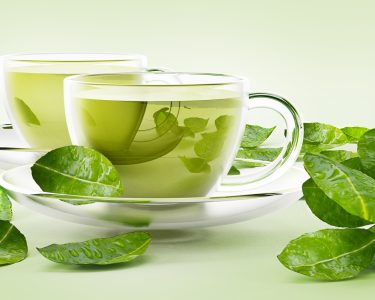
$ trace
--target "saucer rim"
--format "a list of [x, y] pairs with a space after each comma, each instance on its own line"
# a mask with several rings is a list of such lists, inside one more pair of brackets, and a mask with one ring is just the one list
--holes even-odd
[[[18, 186], [7, 181], [4, 177], [10, 172], [19, 172], [23, 169], [30, 168], [31, 164], [26, 164], [0, 172], [0, 185], [7, 190], [13, 193], [22, 194], [28, 196], [35, 196], [50, 199], [60, 199], [78, 203], [84, 201], [90, 203], [100, 202], [115, 203], [127, 203], [154, 204], [189, 203], [220, 202], [226, 202], [242, 200], [248, 200], [252, 198], [258, 198], [274, 196], [280, 196], [294, 193], [301, 190], [301, 186], [300, 184], [292, 186], [293, 182], [291, 182], [291, 187], [281, 190], [268, 193], [251, 193], [251, 191], [244, 191], [242, 195], [235, 191], [231, 194], [222, 194], [197, 197], [170, 197], [172, 198], [164, 197], [157, 198], [149, 197], [140, 198], [134, 197], [108, 197], [88, 196], [53, 193], [33, 190]], [[301, 177], [305, 171], [300, 166], [296, 165], [290, 169], [301, 173]], [[284, 176], [288, 174], [287, 171]]]

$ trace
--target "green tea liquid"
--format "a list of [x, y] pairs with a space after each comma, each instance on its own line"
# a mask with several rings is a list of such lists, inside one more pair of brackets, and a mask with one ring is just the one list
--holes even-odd
[[[63, 80], [67, 77], [75, 74], [71, 70], [82, 71], [87, 73], [108, 72], [121, 72], [132, 71], [135, 69], [125, 66], [110, 66], [103, 64], [91, 66], [85, 65], [70, 66], [68, 72], [48, 72], [55, 71], [57, 67], [45, 66], [15, 68], [7, 73], [7, 89], [12, 116], [19, 130], [31, 147], [49, 149], [51, 149], [71, 144], [65, 118], [64, 101], [64, 89]], [[58, 71], [64, 70], [62, 66]]]
[[8, 75], [8, 90], [10, 101], [11, 111], [20, 131], [30, 146], [38, 148], [54, 148], [70, 144], [70, 139], [65, 121], [63, 89], [63, 79], [74, 74], [54, 74], [38, 73], [16, 72], [10, 72]]
[[78, 144], [87, 146], [98, 150], [108, 157], [116, 166], [122, 176], [126, 197], [189, 197], [206, 195], [227, 167], [228, 155], [233, 155], [235, 144], [238, 138], [242, 112], [241, 101], [237, 99], [200, 100], [192, 101], [128, 101], [89, 99], [78, 98], [74, 102], [74, 125], [78, 139]]

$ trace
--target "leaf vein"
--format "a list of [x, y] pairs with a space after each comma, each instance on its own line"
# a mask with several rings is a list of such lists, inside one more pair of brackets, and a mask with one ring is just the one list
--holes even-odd
[[80, 181], [95, 185], [97, 185], [114, 188], [117, 190], [118, 190], [118, 188], [109, 184], [101, 183], [102, 182], [91, 181], [81, 178], [77, 177], [61, 172], [58, 171], [52, 168], [46, 166], [39, 163], [35, 163], [34, 165], [38, 166], [47, 170], [69, 178], [76, 181]]

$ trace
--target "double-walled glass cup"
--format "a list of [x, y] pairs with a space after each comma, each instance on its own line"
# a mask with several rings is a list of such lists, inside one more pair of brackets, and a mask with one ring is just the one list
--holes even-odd
[[[205, 196], [214, 191], [223, 191], [230, 195], [268, 183], [284, 173], [297, 159], [303, 137], [302, 123], [296, 110], [289, 102], [278, 96], [267, 94], [248, 94], [246, 80], [227, 75], [171, 72], [159, 73], [141, 73], [97, 74], [73, 76], [65, 79], [65, 110], [70, 137], [73, 144], [86, 146], [100, 151], [114, 163], [122, 176], [126, 197], [194, 197]], [[245, 128], [247, 111], [257, 108], [268, 108], [282, 115], [286, 124], [286, 135], [283, 148], [278, 158], [269, 165], [256, 172], [234, 176], [226, 176], [239, 148], [241, 138]]]
[[146, 65], [146, 58], [141, 55], [111, 54], [21, 54], [19, 55], [8, 55], [4, 57], [5, 84], [7, 93], [5, 105], [12, 124], [28, 144], [33, 148], [50, 149], [70, 144], [70, 140], [65, 120], [63, 93], [63, 81], [66, 77], [78, 74], [93, 73], [124, 72], [142, 71]]

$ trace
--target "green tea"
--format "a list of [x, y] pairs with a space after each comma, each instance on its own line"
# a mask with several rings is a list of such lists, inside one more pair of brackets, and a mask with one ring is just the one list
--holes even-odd
[[242, 107], [240, 99], [229, 98], [225, 99], [178, 101], [131, 101], [80, 98], [74, 99], [72, 108], [73, 114], [72, 121], [75, 134], [75, 143], [96, 149], [105, 155], [114, 163], [121, 173], [125, 190], [125, 197], [189, 197], [206, 195], [215, 184], [223, 172], [228, 169], [228, 157], [234, 157], [235, 146], [241, 133], [239, 129], [242, 116]]
[[70, 144], [70, 140], [67, 128], [65, 124], [64, 104], [63, 93], [63, 79], [74, 74], [51, 74], [23, 72], [10, 72], [8, 75], [8, 90], [11, 109], [14, 119], [19, 129], [26, 140], [32, 147], [47, 148], [55, 148], [61, 146]]
[[[63, 80], [67, 77], [76, 74], [72, 72], [48, 72], [52, 69], [45, 66], [31, 67], [15, 68], [7, 73], [7, 87], [11, 114], [16, 126], [31, 147], [50, 149], [66, 145], [71, 144], [65, 118], [64, 105]], [[90, 71], [129, 71], [129, 68], [124, 67], [104, 66], [99, 67], [93, 66]], [[71, 66], [69, 71], [83, 69], [76, 65], [73, 69]]]

